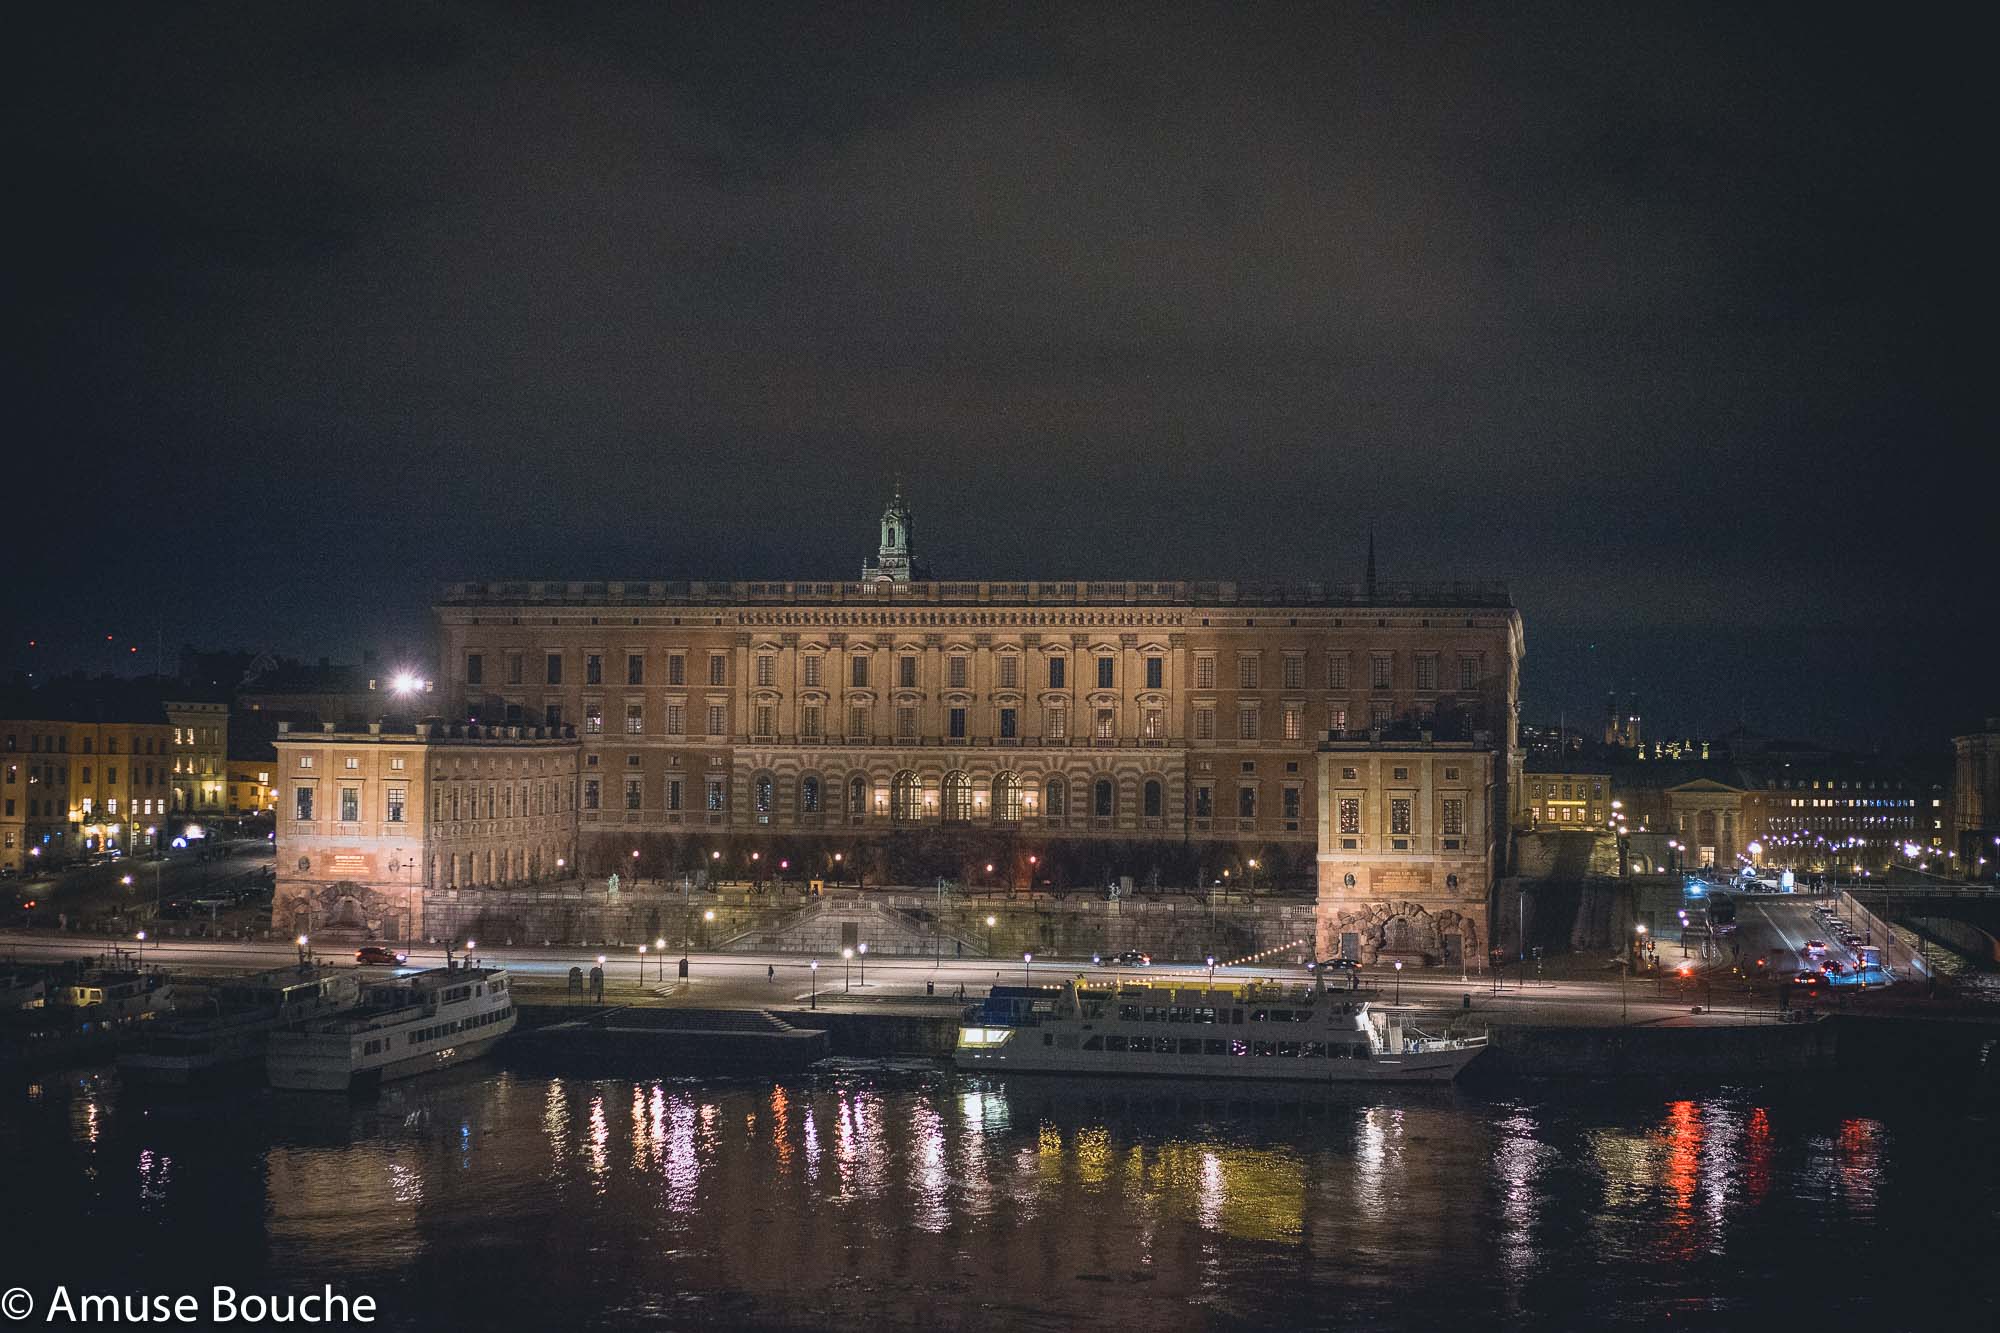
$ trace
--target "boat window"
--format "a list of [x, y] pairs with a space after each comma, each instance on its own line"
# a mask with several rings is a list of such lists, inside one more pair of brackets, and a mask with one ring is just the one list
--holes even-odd
[[1259, 1023], [1269, 1021], [1269, 1011], [1261, 1009], [1257, 1009], [1250, 1012], [1250, 1021], [1253, 1023]]
[[1204, 1039], [1201, 1044], [1203, 1055], [1221, 1055], [1225, 1053], [1225, 1042], [1220, 1039]]
[[1072, 1034], [1064, 1034], [1056, 1038], [1056, 1045], [1058, 1049], [1073, 1050], [1077, 1048], [1077, 1037]]
[[1299, 1044], [1295, 1042], [1279, 1042], [1276, 1054], [1281, 1058], [1297, 1058], [1299, 1054]]
[[1088, 1051], [1095, 1051], [1103, 1049], [1103, 1038], [1099, 1036], [1091, 1036], [1084, 1041], [1082, 1049]]
[[1109, 1034], [1104, 1038], [1105, 1044], [1104, 1049], [1108, 1051], [1123, 1051], [1126, 1047], [1126, 1039], [1123, 1035]]
[[1135, 1005], [1120, 1004], [1119, 1009], [1119, 1019], [1125, 1021], [1138, 1021], [1140, 1013], [1139, 1007]]
[[1231, 1011], [1231, 1021], [1233, 1025], [1242, 1025], [1245, 1021], [1245, 1011], [1240, 1008], [1236, 1008]]
[[1320, 1042], [1305, 1042], [1302, 1047], [1301, 1053], [1304, 1058], [1319, 1058], [1324, 1056], [1326, 1051], [1325, 1043]]
[[1249, 1044], [1241, 1039], [1231, 1039], [1229, 1053], [1233, 1056], [1247, 1056], [1250, 1052]]
[[1275, 1053], [1275, 1044], [1267, 1041], [1258, 1041], [1253, 1043], [1253, 1054], [1260, 1057], [1270, 1056]]
[[1198, 1038], [1180, 1038], [1179, 1043], [1179, 1053], [1183, 1055], [1196, 1055], [1201, 1054], [1203, 1046], [1202, 1040]]

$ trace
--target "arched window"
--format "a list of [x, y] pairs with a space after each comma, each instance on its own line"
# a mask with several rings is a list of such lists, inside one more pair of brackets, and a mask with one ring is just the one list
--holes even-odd
[[1022, 793], [1018, 779], [1012, 774], [1002, 773], [993, 780], [991, 792], [993, 818], [1001, 822], [1019, 822], [1022, 817]]
[[858, 774], [851, 777], [849, 784], [849, 812], [857, 817], [866, 813], [868, 804], [868, 787], [866, 777]]
[[821, 781], [816, 775], [809, 774], [801, 777], [799, 785], [798, 808], [800, 813], [809, 815], [820, 813]]
[[1163, 787], [1158, 779], [1148, 778], [1143, 785], [1143, 815], [1148, 818], [1160, 818], [1163, 812]]
[[892, 781], [891, 796], [891, 817], [897, 821], [916, 821], [922, 817], [921, 787], [916, 774], [908, 769], [897, 773]]
[[1051, 777], [1046, 781], [1044, 813], [1047, 818], [1062, 818], [1066, 813], [1067, 783], [1062, 777]]
[[972, 787], [969, 777], [962, 771], [955, 771], [945, 777], [942, 790], [942, 817], [948, 821], [969, 821], [972, 814]]
[[1112, 816], [1114, 808], [1114, 789], [1112, 781], [1108, 778], [1100, 778], [1094, 783], [1093, 794], [1093, 812], [1096, 818], [1108, 818]]
[[755, 810], [760, 822], [768, 822], [774, 803], [775, 784], [770, 774], [758, 774], [754, 780], [754, 800]]

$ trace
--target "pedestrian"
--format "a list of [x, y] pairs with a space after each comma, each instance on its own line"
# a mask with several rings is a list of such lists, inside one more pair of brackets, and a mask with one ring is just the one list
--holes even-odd
[[767, 982], [775, 983], [775, 969], [774, 965], [767, 965]]
[[962, 939], [955, 939], [955, 957], [962, 959], [963, 955], [963, 943]]

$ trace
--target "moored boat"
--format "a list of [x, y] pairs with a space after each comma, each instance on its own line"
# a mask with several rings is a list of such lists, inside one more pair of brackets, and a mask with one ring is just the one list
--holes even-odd
[[407, 1077], [479, 1058], [514, 1028], [516, 1021], [508, 975], [503, 968], [452, 967], [422, 971], [367, 986], [359, 1007], [338, 1015], [271, 1032], [265, 1064], [271, 1084], [279, 1089], [337, 1091]]
[[360, 1003], [360, 986], [352, 971], [302, 964], [225, 980], [214, 986], [212, 1007], [205, 1013], [176, 1015], [153, 1023], [137, 1047], [121, 1053], [117, 1061], [121, 1074], [138, 1081], [177, 1086], [236, 1071], [261, 1074], [269, 1036], [274, 1030], [339, 1013]]
[[1100, 988], [1073, 981], [1061, 986], [997, 986], [960, 1027], [954, 1063], [967, 1070], [1136, 1075], [1308, 1082], [1439, 1082], [1451, 1080], [1485, 1048], [1485, 1036], [1438, 1036], [1415, 1028], [1404, 1014], [1314, 987], [1288, 987], [1259, 983], [1225, 986], [1126, 983]]

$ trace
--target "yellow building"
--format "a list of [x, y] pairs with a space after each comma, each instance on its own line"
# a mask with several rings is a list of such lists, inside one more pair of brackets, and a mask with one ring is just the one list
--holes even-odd
[[1523, 776], [1522, 811], [1526, 828], [1537, 831], [1552, 830], [1603, 832], [1612, 827], [1613, 802], [1612, 779], [1608, 773], [1566, 766], [1558, 770], [1544, 770], [1532, 765]]
[[275, 809], [275, 787], [272, 780], [276, 760], [229, 760], [226, 766], [227, 782], [227, 808], [231, 814], [261, 814]]
[[164, 723], [49, 720], [0, 720], [0, 864], [21, 870], [110, 849], [144, 850], [158, 845], [171, 805], [171, 728]]
[[229, 714], [228, 706], [220, 703], [170, 700], [163, 704], [172, 733], [172, 753], [174, 810], [184, 814], [211, 815], [223, 812], [229, 805], [225, 794]]

